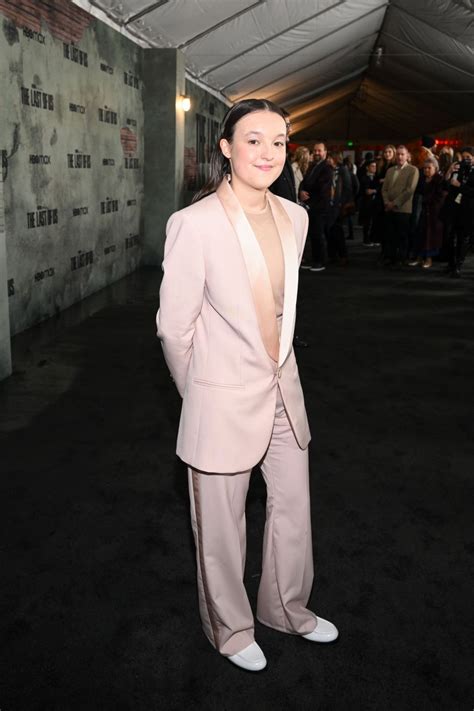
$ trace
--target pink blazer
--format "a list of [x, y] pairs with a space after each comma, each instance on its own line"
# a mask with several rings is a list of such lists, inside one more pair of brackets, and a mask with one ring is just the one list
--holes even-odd
[[307, 232], [308, 220], [306, 211], [294, 203], [268, 193], [270, 205], [281, 240], [285, 266], [284, 303], [280, 340], [270, 279], [261, 249], [240, 205], [227, 181], [223, 181], [215, 193], [173, 214], [168, 222], [157, 325], [157, 331], [171, 375], [183, 400], [177, 443], [177, 454], [188, 465], [201, 471], [217, 473], [234, 473], [249, 470], [263, 458], [272, 434], [278, 383], [292, 428], [299, 446], [303, 449], [309, 445], [310, 434], [298, 370], [292, 345], [294, 330], [299, 267]]

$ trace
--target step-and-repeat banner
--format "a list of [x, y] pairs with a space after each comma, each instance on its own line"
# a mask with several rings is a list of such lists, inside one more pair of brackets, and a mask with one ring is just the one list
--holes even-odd
[[12, 334], [16, 333], [54, 314], [134, 270], [139, 264], [143, 229], [143, 112], [141, 48], [66, 0], [35, 1], [31, 0], [0, 0], [0, 55], [9, 75], [1, 85], [0, 143], [4, 188], [8, 291]]

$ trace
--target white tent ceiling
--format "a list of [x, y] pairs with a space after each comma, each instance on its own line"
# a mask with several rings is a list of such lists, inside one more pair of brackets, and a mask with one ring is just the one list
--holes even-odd
[[[220, 93], [230, 101], [252, 96], [269, 98], [284, 106], [291, 114], [294, 136], [300, 140], [318, 135], [359, 139], [380, 137], [405, 138], [436, 132], [474, 120], [474, 0], [102, 0], [77, 4], [92, 6], [105, 12], [108, 18], [143, 44], [150, 47], [179, 47], [185, 55], [189, 74]], [[376, 61], [376, 50], [379, 46], [382, 50], [381, 62]]]

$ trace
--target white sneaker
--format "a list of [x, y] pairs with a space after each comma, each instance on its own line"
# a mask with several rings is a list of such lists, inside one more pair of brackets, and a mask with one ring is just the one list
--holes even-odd
[[227, 657], [229, 661], [238, 666], [249, 671], [259, 671], [265, 668], [267, 664], [267, 661], [261, 649], [257, 643], [253, 641], [253, 643], [238, 653]]
[[313, 632], [303, 635], [304, 638], [310, 641], [324, 643], [331, 642], [337, 639], [339, 633], [334, 624], [320, 617], [316, 617], [317, 621], [317, 624]]

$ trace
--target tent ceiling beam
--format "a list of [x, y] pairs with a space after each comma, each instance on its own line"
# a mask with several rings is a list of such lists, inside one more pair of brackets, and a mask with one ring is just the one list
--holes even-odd
[[396, 140], [395, 135], [404, 135], [404, 133], [399, 133], [400, 129], [400, 125], [394, 130], [393, 126], [389, 128], [387, 124], [382, 120], [380, 120], [367, 112], [361, 109], [360, 107], [354, 106], [355, 111], [361, 114], [366, 117], [372, 125], [376, 125], [380, 128], [377, 129], [382, 136], [386, 137], [390, 135]]
[[355, 91], [358, 85], [358, 80], [356, 79], [339, 88], [334, 89], [332, 92], [326, 93], [324, 95], [309, 102], [299, 105], [296, 110], [291, 112], [292, 120], [313, 114], [315, 111], [319, 111], [328, 106], [333, 104], [342, 98], [347, 102], [347, 97]]
[[314, 98], [320, 94], [330, 89], [345, 83], [352, 79], [358, 77], [366, 71], [369, 65], [364, 65], [363, 67], [339, 79], [329, 83], [323, 86], [300, 95], [287, 102], [282, 102], [283, 107], [288, 108], [305, 100]]
[[256, 2], [242, 10], [231, 15], [200, 33], [194, 36], [177, 46], [178, 49], [183, 49], [188, 47], [192, 44], [225, 25], [261, 5], [267, 2], [267, 0], [258, 0]]
[[346, 103], [348, 94], [354, 93], [350, 90], [340, 94], [334, 98], [325, 102], [315, 109], [311, 108], [295, 116], [291, 116], [291, 120], [292, 124], [309, 122], [313, 121], [316, 114], [318, 118], [325, 113], [332, 113], [335, 107], [339, 108]]
[[[286, 74], [280, 75], [275, 79], [260, 86], [255, 88], [251, 91], [239, 96], [239, 99], [244, 98], [273, 84], [291, 76], [320, 63], [343, 51], [347, 47], [343, 47], [327, 54], [322, 57], [307, 64], [299, 67]], [[350, 51], [354, 51], [360, 48], [364, 43], [366, 41], [378, 33], [372, 33], [361, 38], [360, 42], [357, 45], [350, 49]]]
[[[369, 88], [367, 96], [363, 103], [367, 109], [371, 111], [374, 116], [380, 116], [388, 124], [393, 117], [395, 129], [398, 130], [400, 126], [403, 126], [405, 135], [407, 132], [407, 125], [415, 134], [418, 130], [421, 134], [420, 123], [423, 123], [423, 132], [431, 130], [430, 118], [431, 112], [429, 109], [422, 117], [418, 109], [418, 105], [412, 102], [406, 103], [401, 103], [387, 90], [382, 91], [379, 84]], [[356, 100], [354, 105], [359, 106], [360, 102]], [[445, 114], [444, 119], [449, 121], [449, 118]]]
[[233, 56], [225, 61], [206, 70], [200, 75], [203, 76], [223, 67], [257, 48], [258, 48], [296, 28], [332, 10], [336, 7], [345, 4], [346, 0], [337, 0], [334, 4], [329, 7], [319, 11], [313, 15], [306, 18], [276, 33], [241, 52]]
[[[338, 101], [340, 102], [330, 110], [323, 114], [319, 115], [317, 120], [318, 121], [314, 120], [314, 116], [309, 116], [305, 119], [300, 120], [297, 125], [301, 126], [291, 133], [295, 136], [303, 131], [317, 127], [322, 123], [326, 121], [339, 112], [344, 105], [344, 101]], [[315, 140], [318, 138], [324, 138], [321, 136], [317, 136], [313, 139]]]
[[316, 120], [313, 112], [306, 117], [297, 122], [298, 127], [294, 132], [295, 137], [299, 133], [315, 128], [317, 129], [318, 133], [312, 140], [316, 141], [317, 138], [325, 138], [320, 134], [325, 132], [320, 131], [320, 125], [330, 120], [334, 116], [338, 114], [346, 105], [344, 96], [334, 104], [331, 109], [325, 111], [319, 114]]
[[140, 11], [131, 15], [130, 15], [121, 22], [122, 25], [125, 26], [140, 19], [151, 12], [168, 3], [170, 0], [157, 0], [157, 1], [144, 8]]
[[474, 74], [467, 71], [442, 59], [436, 55], [427, 52], [389, 33], [384, 30], [382, 30], [381, 34], [388, 37], [396, 42], [401, 44], [406, 47], [412, 50], [415, 50], [415, 54], [419, 54], [437, 62], [447, 67], [474, 79]]
[[398, 12], [405, 15], [418, 22], [425, 25], [431, 29], [436, 31], [454, 40], [459, 41], [457, 37], [450, 33], [446, 32], [438, 27], [430, 23], [397, 4], [392, 1], [390, 6]]
[[[326, 33], [325, 35], [314, 40], [285, 55], [282, 55], [277, 61], [281, 61], [288, 58], [309, 47], [347, 28], [373, 14], [389, 4], [385, 3], [373, 9], [330, 32]], [[274, 61], [247, 74], [224, 86], [221, 90], [227, 89], [231, 86], [252, 76], [274, 65], [276, 61]]]
[[[430, 110], [438, 112], [450, 117], [454, 118], [456, 116], [451, 113], [449, 104], [447, 104], [444, 102], [435, 100], [437, 99], [430, 98], [430, 100], [425, 102], [430, 105]], [[407, 91], [400, 89], [389, 79], [385, 81], [385, 87], [389, 89], [391, 95], [395, 96], [399, 94], [414, 93], [419, 94], [418, 90], [413, 90]]]
[[[386, 126], [390, 133], [399, 136], [400, 134], [400, 127], [403, 126], [403, 134], [407, 133], [406, 129], [407, 123], [410, 127], [410, 132], [413, 128], [412, 118], [405, 116], [404, 117], [388, 112], [382, 112], [373, 99], [372, 101], [373, 109], [367, 106], [367, 110], [363, 109], [356, 103], [354, 103], [355, 108], [367, 116], [372, 117], [376, 116], [378, 120], [379, 120]], [[416, 123], [415, 125], [414, 131], [416, 134]]]

